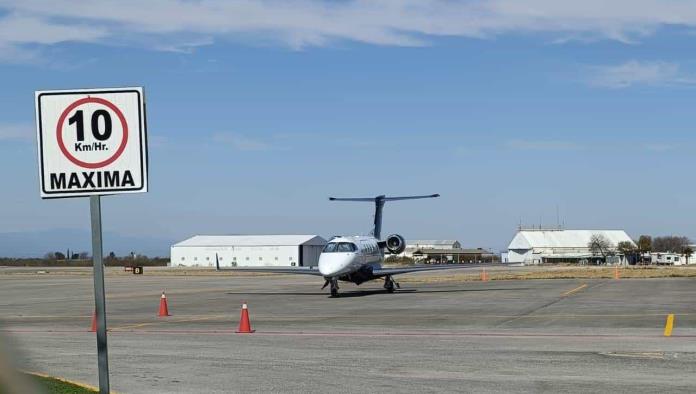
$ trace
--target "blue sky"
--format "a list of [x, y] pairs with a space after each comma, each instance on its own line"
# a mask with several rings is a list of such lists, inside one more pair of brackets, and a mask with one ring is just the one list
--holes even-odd
[[[464, 245], [499, 249], [507, 245], [519, 223], [556, 225], [556, 209], [568, 228], [619, 228], [632, 234], [678, 234], [696, 238], [694, 214], [696, 138], [693, 128], [696, 64], [694, 57], [696, 3], [675, 1], [560, 2], [556, 1], [422, 2], [371, 1], [147, 2], [96, 1], [81, 7], [54, 2], [0, 1], [0, 171], [3, 187], [0, 196], [0, 232], [40, 234], [89, 228], [87, 199], [40, 200], [37, 177], [33, 94], [35, 90], [90, 87], [145, 86], [150, 140], [150, 193], [140, 195], [104, 197], [104, 231], [166, 242], [199, 233], [314, 233], [324, 235], [368, 232], [372, 206], [330, 203], [327, 196], [442, 193], [440, 200], [393, 203], [385, 211], [385, 232], [399, 232], [407, 238], [458, 238]], [[72, 249], [88, 248], [88, 239], [77, 237]], [[48, 246], [37, 244], [35, 254], [42, 255]]]

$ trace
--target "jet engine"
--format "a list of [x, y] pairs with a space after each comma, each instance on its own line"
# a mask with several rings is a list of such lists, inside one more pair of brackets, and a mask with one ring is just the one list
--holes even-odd
[[396, 234], [392, 234], [387, 237], [386, 242], [386, 247], [389, 251], [389, 252], [393, 254], [397, 254], [401, 253], [405, 250], [406, 246], [406, 242], [404, 238], [400, 235]]

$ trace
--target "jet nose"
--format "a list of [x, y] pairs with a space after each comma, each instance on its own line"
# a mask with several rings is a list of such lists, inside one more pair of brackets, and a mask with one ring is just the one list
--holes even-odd
[[351, 260], [351, 255], [335, 254], [326, 255], [325, 253], [320, 255], [318, 265], [319, 270], [322, 275], [326, 277], [330, 277], [338, 275], [343, 273], [350, 264]]

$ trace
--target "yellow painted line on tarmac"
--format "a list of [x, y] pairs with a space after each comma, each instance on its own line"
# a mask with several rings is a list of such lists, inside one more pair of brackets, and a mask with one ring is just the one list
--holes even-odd
[[[95, 392], [99, 392], [99, 388], [82, 382], [71, 380], [42, 373], [38, 372], [30, 371], [22, 371], [23, 373], [39, 377], [57, 380], [62, 382], [70, 384]], [[116, 394], [113, 390], [109, 393]]]
[[143, 327], [153, 325], [159, 323], [157, 322], [152, 322], [150, 323], [142, 323], [119, 326], [111, 328], [108, 328], [108, 331], [115, 331]]
[[118, 326], [113, 328], [109, 328], [108, 331], [128, 330], [137, 328], [150, 326], [165, 323], [176, 323], [193, 322], [198, 321], [209, 320], [222, 317], [228, 317], [225, 315], [212, 315], [208, 316], [184, 319], [170, 320], [163, 320], [152, 322], [141, 323], [128, 325]]
[[586, 288], [589, 285], [585, 284], [583, 284], [571, 290], [562, 293], [563, 298], [571, 295]]
[[666, 337], [670, 337], [671, 336], [674, 324], [674, 314], [668, 314], [666, 321], [664, 332], [664, 336]]
[[0, 320], [8, 320], [13, 319], [11, 320], [24, 319], [64, 319], [87, 318], [91, 318], [91, 315], [84, 314], [86, 315], [11, 315], [3, 316]]

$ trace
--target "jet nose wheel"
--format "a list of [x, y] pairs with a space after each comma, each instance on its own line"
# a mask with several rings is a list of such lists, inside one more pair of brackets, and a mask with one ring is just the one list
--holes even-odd
[[337, 297], [339, 296], [338, 289], [339, 291], [338, 283], [337, 279], [331, 279], [326, 281], [330, 284], [331, 287], [330, 288], [331, 297]]

